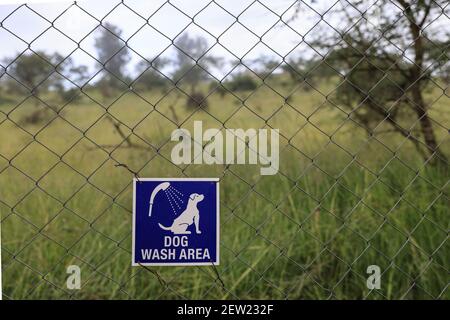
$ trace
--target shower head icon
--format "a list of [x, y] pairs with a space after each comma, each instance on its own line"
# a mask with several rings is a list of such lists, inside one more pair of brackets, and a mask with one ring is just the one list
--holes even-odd
[[152, 210], [154, 198], [155, 198], [159, 191], [163, 191], [167, 190], [170, 186], [170, 183], [168, 182], [164, 182], [160, 184], [153, 190], [153, 191], [150, 198], [149, 216], [150, 218], [151, 216]]

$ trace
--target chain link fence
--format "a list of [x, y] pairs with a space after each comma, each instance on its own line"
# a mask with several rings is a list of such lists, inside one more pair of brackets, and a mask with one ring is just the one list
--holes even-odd
[[[54, 298], [73, 299], [250, 299], [357, 299], [448, 299], [449, 221], [448, 166], [450, 109], [448, 91], [449, 5], [444, 1], [198, 1], [121, 1], [98, 4], [88, 1], [47, 5], [28, 4], [5, 6], [0, 10], [1, 67], [0, 80], [0, 185], [1, 239], [4, 299]], [[133, 177], [219, 177], [221, 186], [221, 265], [214, 267], [131, 267], [132, 181]], [[220, 165], [174, 164], [170, 155], [174, 144], [169, 133], [176, 128], [191, 128], [194, 120], [202, 120], [206, 128], [280, 128], [280, 168], [275, 176], [261, 176], [256, 166], [231, 164]], [[67, 267], [74, 265], [81, 269], [81, 288], [67, 288]], [[380, 287], [370, 287], [370, 266], [380, 267]]]

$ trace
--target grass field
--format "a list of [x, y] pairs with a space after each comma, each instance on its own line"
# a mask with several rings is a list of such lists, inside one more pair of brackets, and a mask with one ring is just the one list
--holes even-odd
[[[448, 287], [450, 252], [447, 239], [450, 226], [448, 172], [425, 167], [409, 142], [394, 134], [383, 134], [371, 139], [324, 98], [335, 85], [324, 85], [319, 92], [300, 90], [286, 103], [265, 86], [245, 100], [245, 109], [239, 100], [229, 94], [223, 97], [215, 93], [208, 98], [209, 112], [188, 110], [172, 91], [162, 101], [163, 91], [139, 92], [144, 98], [156, 104], [156, 110], [132, 92], [123, 95], [108, 108], [109, 114], [123, 123], [120, 129], [142, 148], [115, 147], [124, 141], [105, 114], [105, 109], [86, 98], [63, 107], [59, 117], [51, 111], [47, 121], [31, 125], [19, 122], [36, 107], [31, 99], [13, 110], [19, 101], [13, 98], [0, 104], [0, 208], [2, 223], [3, 294], [5, 298], [146, 299], [167, 298], [254, 299], [397, 298], [450, 298]], [[224, 284], [223, 288], [212, 267], [156, 267], [149, 270], [131, 266], [132, 173], [116, 163], [123, 163], [143, 177], [221, 177], [221, 265], [216, 268]], [[167, 143], [175, 124], [167, 118], [192, 131], [194, 120], [204, 120], [204, 127], [261, 128], [267, 125], [280, 129], [280, 172], [274, 176], [259, 176], [259, 166], [221, 166], [191, 165], [180, 168], [169, 162], [173, 143]], [[429, 114], [444, 127], [434, 126], [444, 152], [450, 154], [448, 135], [450, 113], [448, 96], [430, 92], [429, 100], [435, 100]], [[78, 264], [82, 271], [82, 290], [65, 290], [67, 265]], [[381, 289], [372, 291], [366, 288], [367, 266], [380, 265], [382, 272]], [[96, 92], [89, 92], [91, 96], [108, 105], [118, 97], [104, 99]], [[62, 106], [48, 97], [49, 105]], [[158, 271], [163, 283], [150, 271]], [[239, 92], [243, 99], [251, 92]]]

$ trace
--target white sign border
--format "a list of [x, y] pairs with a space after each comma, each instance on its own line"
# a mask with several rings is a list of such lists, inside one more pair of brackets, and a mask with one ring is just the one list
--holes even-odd
[[[220, 195], [220, 188], [219, 186], [220, 182], [219, 178], [163, 178], [133, 178], [133, 210], [132, 233], [132, 266], [209, 266], [213, 265], [216, 266], [220, 264]], [[161, 180], [170, 182], [171, 181], [205, 181], [216, 182], [216, 195], [217, 193], [216, 202], [216, 257], [215, 261], [210, 262], [174, 263], [137, 263], [135, 257], [135, 239], [136, 217], [136, 183], [143, 181], [163, 181]]]

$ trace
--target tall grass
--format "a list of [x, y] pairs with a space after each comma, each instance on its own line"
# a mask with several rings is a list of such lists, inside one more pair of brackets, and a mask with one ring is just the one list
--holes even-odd
[[[180, 99], [170, 96], [157, 104], [156, 111], [132, 93], [123, 95], [107, 112], [126, 125], [121, 127], [134, 143], [152, 149], [97, 147], [119, 145], [123, 140], [100, 106], [85, 100], [66, 106], [51, 123], [27, 124], [21, 129], [14, 124], [35, 106], [22, 106], [11, 112], [10, 104], [1, 105], [0, 146], [0, 210], [2, 221], [2, 255], [4, 291], [5, 298], [147, 299], [174, 298], [339, 299], [366, 298], [447, 298], [449, 249], [447, 240], [449, 227], [448, 172], [426, 167], [411, 146], [395, 135], [385, 135], [369, 139], [363, 131], [351, 125], [344, 114], [331, 106], [323, 105], [324, 97], [314, 92], [301, 92], [290, 101], [295, 110], [266, 91], [248, 101], [245, 108], [231, 96], [211, 95], [207, 112], [187, 110]], [[212, 267], [131, 267], [131, 240], [132, 174], [123, 167], [116, 167], [117, 162], [124, 163], [142, 177], [216, 176], [221, 178], [221, 265], [216, 268], [225, 286], [221, 285]], [[260, 176], [258, 166], [221, 166], [189, 165], [180, 169], [169, 162], [172, 143], [166, 143], [176, 125], [167, 118], [192, 131], [193, 120], [204, 120], [204, 127], [251, 128], [279, 127], [282, 135], [280, 149], [280, 173], [274, 176]], [[74, 292], [66, 289], [66, 266], [78, 264], [82, 271], [82, 289]], [[381, 289], [370, 291], [366, 285], [368, 265], [379, 265], [382, 271]], [[444, 100], [438, 100], [432, 112], [446, 124], [449, 119]], [[147, 93], [147, 98], [154, 98], [163, 93]], [[447, 133], [437, 130], [441, 140]], [[153, 272], [161, 275], [162, 283]]]

